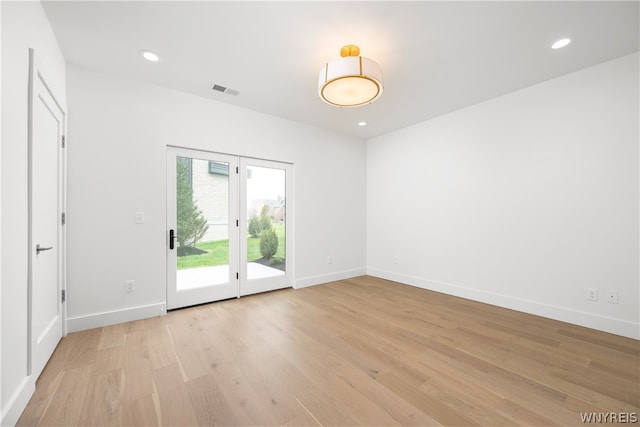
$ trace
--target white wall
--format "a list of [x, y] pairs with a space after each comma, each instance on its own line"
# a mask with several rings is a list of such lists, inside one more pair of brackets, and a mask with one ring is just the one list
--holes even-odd
[[[0, 337], [0, 425], [2, 424], [3, 416], [3, 412], [2, 408], [4, 408], [2, 396], [3, 396], [2, 389], [2, 340]], [[2, 51], [2, 6], [0, 3], [0, 100], [2, 100], [2, 69], [1, 65]], [[1, 314], [2, 300], [2, 245], [0, 244], [0, 332], [2, 329], [2, 316]], [[0, 242], [2, 241], [2, 198], [2, 177], [0, 172]], [[0, 102], [0, 166], [2, 163], [2, 146], [1, 142], [2, 138], [2, 102]]]
[[[159, 314], [164, 307], [166, 287], [165, 268], [166, 253], [165, 158], [167, 144], [294, 163], [295, 189], [295, 286], [305, 286], [365, 273], [366, 145], [363, 141], [183, 93], [74, 66], [68, 65], [68, 222], [68, 326], [71, 331], [129, 319]], [[136, 280], [136, 293], [124, 293], [124, 280]], [[145, 212], [145, 225], [134, 224], [134, 212]], [[327, 264], [327, 256], [333, 256], [333, 264]]]
[[[529, 312], [639, 339], [639, 93], [638, 54], [636, 53], [531, 87], [368, 141], [367, 184], [367, 265], [369, 274], [476, 300]], [[605, 303], [605, 291], [618, 290], [619, 304]], [[586, 300], [587, 288], [598, 288], [600, 300], [594, 303]]]
[[65, 62], [43, 10], [39, 2], [0, 2], [2, 25], [2, 97], [1, 194], [2, 198], [1, 227], [2, 240], [1, 277], [2, 292], [1, 309], [1, 338], [2, 358], [0, 368], [1, 379], [0, 424], [9, 426], [15, 422], [29, 399], [34, 388], [35, 380], [27, 374], [27, 207], [28, 195], [27, 190], [28, 94], [29, 48], [34, 48], [52, 85], [52, 89], [63, 101], [65, 94]]

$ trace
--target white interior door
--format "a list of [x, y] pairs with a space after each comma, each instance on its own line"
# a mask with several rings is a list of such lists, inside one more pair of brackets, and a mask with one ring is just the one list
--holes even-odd
[[64, 318], [62, 299], [63, 286], [64, 244], [61, 219], [64, 202], [64, 157], [63, 150], [65, 123], [65, 111], [52, 92], [33, 51], [30, 50], [30, 88], [29, 177], [30, 200], [29, 207], [29, 241], [30, 245], [29, 262], [30, 373], [38, 377], [63, 334]]
[[243, 157], [240, 161], [240, 181], [241, 185], [240, 208], [240, 239], [241, 243], [240, 262], [240, 295], [246, 295], [289, 287], [293, 285], [293, 175], [293, 168], [291, 164]]
[[171, 309], [225, 299], [238, 297], [239, 272], [238, 267], [238, 180], [237, 157], [195, 150], [168, 147], [167, 166], [167, 308]]

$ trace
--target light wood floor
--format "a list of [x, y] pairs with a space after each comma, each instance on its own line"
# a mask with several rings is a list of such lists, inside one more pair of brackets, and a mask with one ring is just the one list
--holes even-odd
[[600, 332], [369, 277], [362, 277], [299, 290], [285, 290], [180, 310], [161, 317], [70, 334], [62, 340], [37, 383], [36, 391], [17, 425], [177, 425], [264, 426], [269, 425], [382, 426], [390, 425], [511, 426], [583, 425], [580, 412], [638, 413], [640, 404], [639, 377], [640, 342]]

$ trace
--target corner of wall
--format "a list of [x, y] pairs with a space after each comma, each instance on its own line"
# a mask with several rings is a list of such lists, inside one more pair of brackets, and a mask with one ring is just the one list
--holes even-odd
[[356, 269], [315, 276], [305, 277], [296, 279], [294, 285], [293, 284], [294, 289], [301, 289], [307, 287], [323, 284], [335, 281], [343, 280], [360, 276], [367, 274], [365, 268], [360, 269]]
[[163, 315], [167, 312], [165, 302], [153, 304], [98, 313], [93, 313], [89, 315], [83, 315], [72, 317], [67, 319], [67, 329], [69, 333], [74, 332], [102, 327], [115, 324], [134, 321]]

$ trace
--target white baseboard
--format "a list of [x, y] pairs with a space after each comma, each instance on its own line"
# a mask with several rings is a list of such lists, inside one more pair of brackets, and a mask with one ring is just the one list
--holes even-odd
[[129, 308], [75, 317], [67, 318], [67, 332], [74, 332], [112, 325], [114, 324], [138, 320], [162, 315], [166, 314], [166, 303], [157, 303], [148, 305]]
[[462, 286], [405, 275], [373, 268], [367, 268], [367, 274], [373, 276], [429, 290], [493, 305], [556, 320], [635, 339], [640, 339], [640, 324], [576, 310], [570, 308], [557, 306], [485, 291], [470, 288]]
[[295, 281], [294, 286], [295, 289], [299, 289], [335, 281], [347, 279], [364, 275], [366, 274], [366, 268], [357, 269], [338, 272], [322, 275], [314, 276], [298, 279]]
[[35, 380], [32, 375], [24, 378], [24, 379], [16, 391], [8, 402], [5, 409], [3, 407], [0, 419], [0, 426], [15, 426], [28, 403], [35, 391]]

